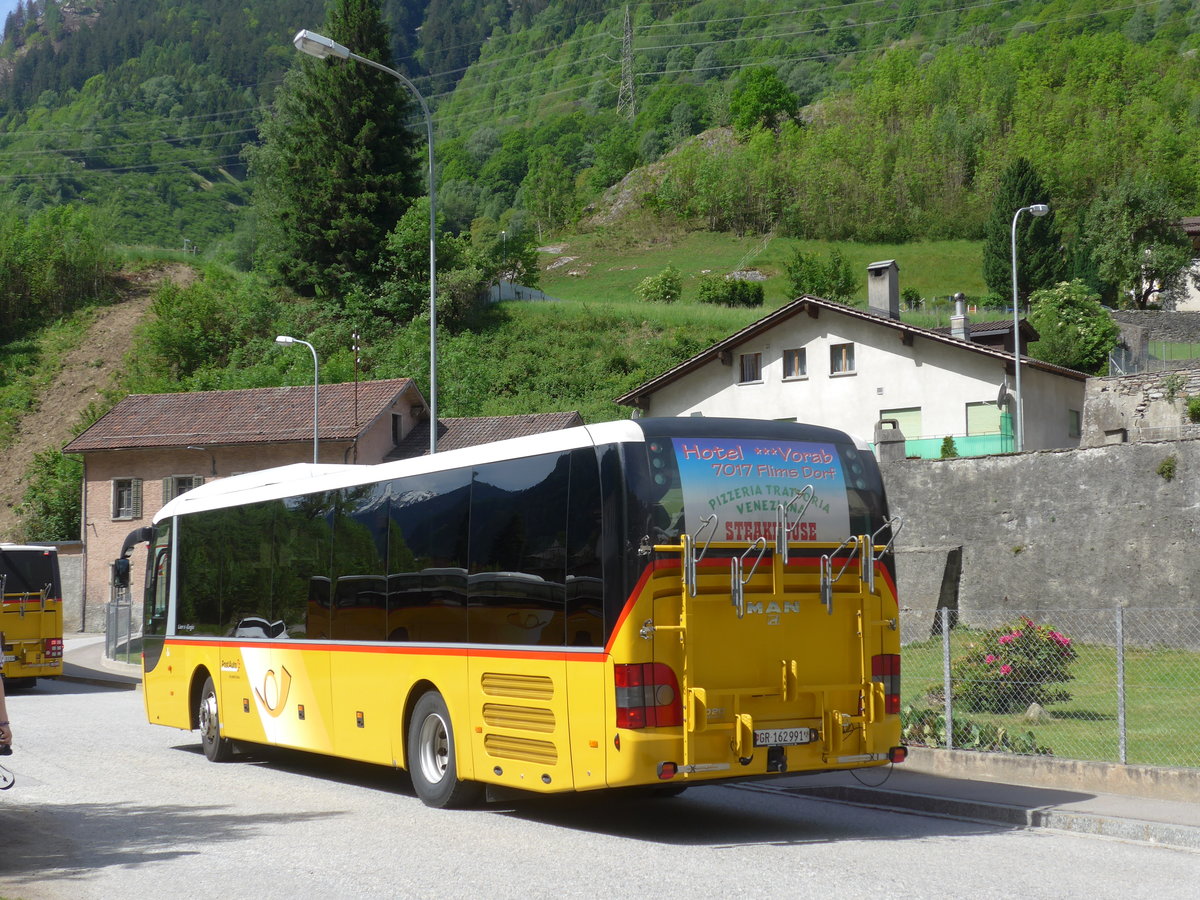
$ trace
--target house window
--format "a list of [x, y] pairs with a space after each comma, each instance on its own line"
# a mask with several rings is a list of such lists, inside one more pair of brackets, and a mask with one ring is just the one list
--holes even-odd
[[998, 434], [1002, 433], [1001, 411], [994, 402], [987, 401], [966, 404], [966, 435]]
[[404, 438], [403, 427], [403, 416], [393, 413], [391, 419], [392, 441], [393, 445], [399, 445]]
[[830, 368], [831, 374], [851, 374], [855, 372], [854, 343], [845, 343], [831, 345], [831, 363]]
[[1069, 437], [1073, 438], [1077, 438], [1081, 436], [1081, 411], [1068, 409], [1068, 429]]
[[164, 504], [185, 492], [203, 484], [205, 480], [203, 476], [168, 476], [164, 478], [162, 487]]
[[748, 353], [740, 355], [740, 360], [739, 383], [743, 384], [762, 381], [762, 353]]
[[922, 411], [920, 407], [904, 408], [885, 409], [880, 411], [880, 420], [889, 419], [896, 420], [899, 428], [906, 440], [913, 440], [919, 438], [922, 434]]
[[117, 520], [142, 518], [142, 479], [136, 478], [126, 478], [124, 479], [114, 479], [112, 483], [112, 519]]
[[807, 378], [807, 372], [806, 349], [784, 349], [783, 358], [783, 376], [785, 380]]

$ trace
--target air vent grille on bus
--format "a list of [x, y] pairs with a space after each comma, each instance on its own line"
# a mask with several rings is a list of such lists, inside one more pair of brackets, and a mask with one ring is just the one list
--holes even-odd
[[492, 734], [484, 735], [484, 745], [488, 754], [493, 757], [540, 764], [552, 765], [557, 763], [557, 749], [553, 743], [525, 738]]
[[486, 725], [493, 727], [552, 733], [555, 729], [555, 716], [552, 710], [543, 708], [523, 707], [490, 703], [485, 703], [483, 707], [483, 717]]
[[484, 693], [490, 696], [499, 696], [523, 699], [550, 700], [554, 695], [554, 683], [550, 677], [502, 673], [484, 673], [481, 678], [481, 686]]

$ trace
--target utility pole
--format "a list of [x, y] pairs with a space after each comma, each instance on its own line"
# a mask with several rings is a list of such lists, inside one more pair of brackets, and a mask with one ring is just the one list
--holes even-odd
[[632, 120], [635, 116], [632, 40], [632, 26], [629, 5], [625, 6], [621, 60], [621, 76], [619, 89], [617, 109], [619, 114], [624, 113], [628, 119]]

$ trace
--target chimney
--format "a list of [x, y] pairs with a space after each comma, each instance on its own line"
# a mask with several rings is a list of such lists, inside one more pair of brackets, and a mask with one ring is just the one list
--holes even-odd
[[894, 259], [868, 264], [868, 295], [869, 311], [873, 314], [898, 321], [900, 317], [900, 298], [898, 280], [898, 266]]
[[959, 292], [954, 295], [955, 311], [950, 320], [951, 336], [956, 339], [971, 342], [968, 318], [965, 306], [965, 298], [963, 293]]

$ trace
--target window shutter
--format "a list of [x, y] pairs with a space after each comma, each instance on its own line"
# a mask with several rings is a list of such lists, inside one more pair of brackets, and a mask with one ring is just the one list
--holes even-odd
[[175, 481], [173, 477], [168, 476], [163, 478], [162, 483], [162, 501], [164, 505], [175, 497], [174, 488]]
[[134, 478], [130, 480], [131, 484], [131, 496], [132, 518], [142, 518], [142, 500], [143, 494], [142, 483], [142, 479], [138, 478]]

